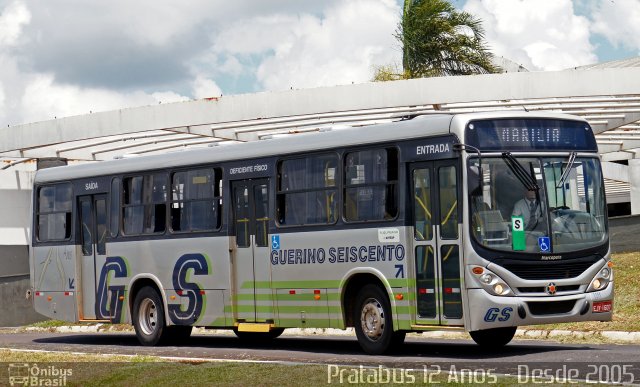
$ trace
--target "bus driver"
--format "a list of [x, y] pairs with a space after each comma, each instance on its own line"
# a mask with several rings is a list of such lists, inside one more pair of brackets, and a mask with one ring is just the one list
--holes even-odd
[[525, 231], [530, 231], [535, 230], [538, 224], [542, 225], [542, 209], [539, 200], [537, 199], [535, 190], [526, 190], [524, 193], [524, 198], [515, 203], [512, 213], [512, 216], [522, 216], [524, 220]]

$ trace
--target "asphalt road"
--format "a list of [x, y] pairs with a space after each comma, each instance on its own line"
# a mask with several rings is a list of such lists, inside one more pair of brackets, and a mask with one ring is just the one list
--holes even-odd
[[148, 347], [140, 346], [133, 333], [36, 333], [0, 333], [0, 348], [7, 348], [106, 354], [147, 355], [192, 358], [334, 364], [351, 367], [368, 366], [376, 367], [380, 366], [437, 372], [463, 372], [467, 370], [512, 375], [527, 373], [531, 377], [550, 377], [557, 381], [563, 376], [583, 380], [640, 384], [640, 345], [584, 344], [563, 344], [541, 341], [515, 341], [498, 351], [485, 351], [469, 340], [438, 340], [409, 337], [403, 347], [391, 354], [383, 356], [364, 355], [353, 336], [283, 336], [267, 344], [244, 342], [232, 336], [220, 335], [194, 335], [180, 346]]

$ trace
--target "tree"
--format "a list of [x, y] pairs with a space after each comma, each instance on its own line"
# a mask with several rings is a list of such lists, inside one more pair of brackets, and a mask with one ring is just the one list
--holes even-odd
[[466, 12], [459, 11], [446, 0], [405, 0], [402, 19], [398, 26], [395, 37], [402, 43], [403, 57], [403, 73], [392, 72], [393, 66], [382, 66], [375, 71], [374, 80], [404, 79], [411, 78], [456, 75], [466, 75], [498, 72], [499, 68], [491, 63], [493, 56], [488, 49], [484, 37], [484, 31], [481, 20]]

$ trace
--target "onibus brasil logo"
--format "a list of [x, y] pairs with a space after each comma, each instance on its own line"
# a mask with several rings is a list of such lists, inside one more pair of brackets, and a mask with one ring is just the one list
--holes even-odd
[[68, 381], [68, 377], [72, 376], [72, 369], [68, 368], [63, 368], [53, 365], [43, 365], [24, 363], [11, 363], [8, 367], [9, 382], [10, 386], [66, 386]]

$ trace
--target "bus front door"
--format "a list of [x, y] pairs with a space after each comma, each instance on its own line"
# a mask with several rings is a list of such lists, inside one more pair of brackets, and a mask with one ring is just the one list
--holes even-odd
[[463, 326], [461, 252], [461, 237], [459, 228], [461, 209], [459, 205], [460, 188], [458, 183], [460, 175], [457, 159], [412, 164], [411, 170], [412, 200], [414, 233], [416, 293], [416, 323], [422, 325], [434, 325]]
[[107, 214], [106, 195], [102, 194], [79, 196], [78, 203], [81, 230], [80, 237], [80, 247], [82, 258], [79, 285], [80, 289], [81, 307], [80, 320], [109, 319], [111, 316], [102, 316], [100, 309], [100, 301], [97, 296], [97, 277], [102, 266], [106, 260]]
[[235, 319], [239, 322], [265, 322], [272, 323], [274, 319], [274, 310], [270, 282], [271, 276], [269, 256], [269, 192], [269, 179], [253, 179], [251, 180], [233, 181], [231, 185], [233, 200], [233, 224], [235, 239], [235, 255], [233, 263], [235, 284], [234, 301]]

